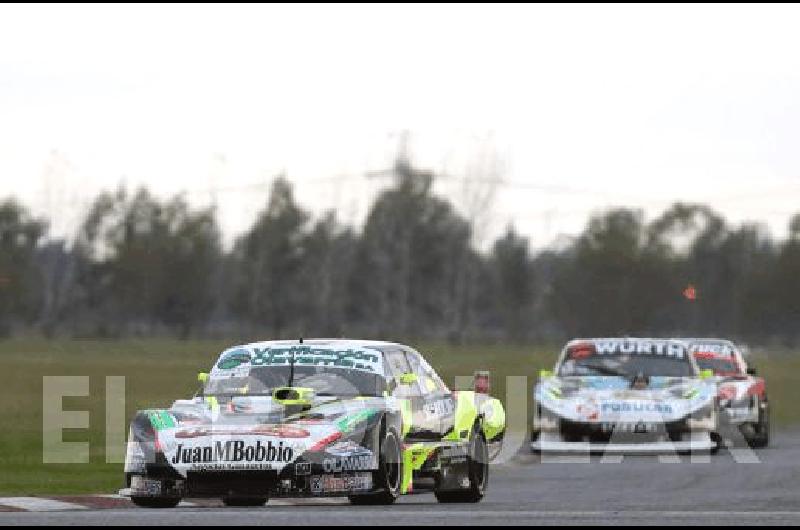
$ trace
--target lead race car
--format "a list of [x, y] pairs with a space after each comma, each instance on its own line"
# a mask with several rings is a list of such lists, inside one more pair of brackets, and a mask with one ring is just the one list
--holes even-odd
[[694, 358], [700, 368], [713, 371], [718, 387], [718, 395], [720, 406], [720, 420], [722, 432], [726, 434], [738, 430], [746, 443], [753, 448], [762, 448], [768, 446], [770, 430], [770, 409], [765, 380], [757, 375], [754, 367], [749, 366], [742, 352], [733, 342], [722, 339], [685, 339]]
[[555, 366], [555, 372], [543, 372], [534, 390], [535, 412], [531, 446], [534, 452], [598, 452], [641, 453], [715, 451], [719, 446], [716, 386], [711, 373], [700, 371], [685, 344], [676, 340], [614, 338], [570, 341], [564, 348]]
[[203, 389], [192, 399], [177, 401], [168, 409], [138, 411], [131, 424], [125, 468], [126, 488], [120, 492], [141, 507], [174, 507], [185, 497], [221, 498], [228, 506], [261, 506], [271, 497], [348, 497], [353, 504], [391, 504], [402, 494], [432, 492], [440, 502], [479, 502], [488, 486], [490, 450], [502, 441], [505, 430], [505, 412], [499, 400], [471, 391], [451, 392], [420, 354], [407, 346], [390, 342], [332, 340], [262, 342], [238, 346], [223, 352], [209, 374], [199, 374]]

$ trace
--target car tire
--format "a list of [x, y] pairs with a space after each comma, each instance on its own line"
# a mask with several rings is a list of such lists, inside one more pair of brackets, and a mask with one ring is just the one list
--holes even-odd
[[770, 431], [770, 414], [768, 402], [765, 402], [765, 407], [759, 409], [759, 420], [757, 424], [752, 425], [753, 434], [745, 439], [751, 448], [764, 448], [769, 445]]
[[536, 455], [540, 455], [541, 454], [541, 450], [533, 447], [533, 444], [537, 442], [539, 439], [541, 435], [541, 431], [532, 430], [531, 433], [530, 441], [531, 445], [531, 453]]
[[374, 473], [374, 484], [382, 489], [377, 493], [349, 496], [350, 504], [365, 506], [390, 505], [394, 503], [400, 495], [403, 468], [400, 438], [395, 431], [382, 429], [385, 433], [380, 444], [379, 470]]
[[228, 507], [263, 507], [268, 501], [268, 497], [246, 497], [228, 496], [222, 498], [223, 504]]
[[710, 435], [713, 445], [712, 449], [708, 452], [712, 455], [715, 455], [719, 453], [720, 449], [724, 446], [724, 441], [721, 435], [716, 432], [712, 432]]
[[132, 503], [138, 507], [145, 508], [152, 508], [159, 509], [174, 508], [181, 502], [181, 498], [163, 497], [131, 497]]
[[476, 503], [482, 500], [487, 489], [489, 477], [488, 445], [479, 423], [473, 429], [468, 458], [468, 476], [470, 485], [468, 489], [455, 491], [435, 491], [435, 495], [439, 503]]

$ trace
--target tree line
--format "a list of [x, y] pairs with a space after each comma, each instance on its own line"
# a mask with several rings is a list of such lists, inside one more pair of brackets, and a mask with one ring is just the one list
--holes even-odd
[[95, 337], [152, 336], [251, 338], [337, 336], [460, 341], [560, 341], [567, 337], [614, 335], [716, 335], [750, 340], [796, 342], [800, 331], [800, 214], [791, 221], [788, 238], [777, 242], [761, 223], [733, 226], [707, 205], [677, 204], [649, 223], [640, 209], [616, 208], [592, 215], [582, 233], [553, 249], [532, 253], [527, 239], [510, 226], [484, 253], [473, 246], [473, 226], [449, 201], [431, 192], [435, 175], [398, 160], [393, 184], [377, 196], [361, 229], [341, 224], [332, 211], [316, 219], [296, 201], [291, 184], [281, 177], [273, 182], [269, 198], [249, 229], [225, 251], [213, 208], [192, 208], [182, 196], [160, 201], [145, 189], [103, 193], [95, 199], [72, 242], [47, 239], [47, 224], [11, 198], [0, 202], [0, 336], [35, 333], [50, 336]]

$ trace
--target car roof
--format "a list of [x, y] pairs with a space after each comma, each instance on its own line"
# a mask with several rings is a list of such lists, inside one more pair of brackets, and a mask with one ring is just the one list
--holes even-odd
[[688, 340], [695, 340], [693, 339], [671, 338], [637, 337], [629, 337], [606, 337], [584, 338], [571, 339], [567, 344], [567, 346], [578, 343], [603, 341], [636, 342], [636, 341], [643, 342], [685, 342]]
[[334, 339], [318, 338], [311, 338], [313, 339], [275, 340], [259, 341], [231, 347], [230, 349], [239, 347], [244, 348], [250, 348], [280, 346], [307, 346], [330, 347], [357, 347], [375, 349], [379, 351], [381, 347], [392, 347], [409, 348], [403, 344], [386, 341], [338, 338]]
[[[602, 338], [587, 338], [570, 340], [563, 349], [556, 362], [556, 369], [557, 371], [565, 359], [569, 348], [572, 346], [583, 343], [594, 343], [603, 341], [610, 342], [646, 342], [669, 343], [676, 343], [688, 350], [688, 345], [685, 339], [671, 338], [655, 338], [633, 337], [604, 337]], [[695, 373], [699, 372], [696, 362], [692, 355], [686, 355], [685, 358], [692, 367]]]

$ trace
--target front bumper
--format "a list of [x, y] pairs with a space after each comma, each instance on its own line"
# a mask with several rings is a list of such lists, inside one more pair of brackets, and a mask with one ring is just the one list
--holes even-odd
[[312, 475], [281, 478], [269, 473], [236, 473], [232, 472], [216, 473], [189, 473], [185, 479], [178, 479], [136, 475], [127, 478], [128, 487], [119, 491], [119, 496], [134, 497], [212, 498], [229, 496], [238, 497], [288, 497], [292, 498], [305, 497], [336, 497], [375, 492], [373, 475], [372, 471]]
[[583, 441], [577, 442], [565, 442], [559, 434], [554, 433], [542, 432], [537, 440], [531, 442], [531, 449], [536, 452], [551, 453], [573, 454], [580, 453], [584, 454], [599, 453], [628, 454], [659, 454], [681, 452], [709, 452], [715, 450], [717, 446], [708, 432], [691, 433], [688, 440], [675, 441], [663, 440], [654, 440], [641, 443], [625, 442], [618, 443], [613, 441], [606, 443], [596, 443]]

